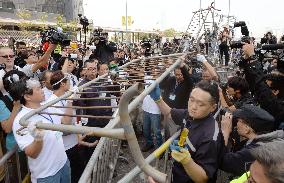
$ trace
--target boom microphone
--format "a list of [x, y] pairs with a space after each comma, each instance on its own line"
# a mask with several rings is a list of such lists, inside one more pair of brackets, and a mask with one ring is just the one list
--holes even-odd
[[264, 45], [260, 48], [263, 50], [271, 50], [284, 49], [284, 44], [266, 44], [268, 45]]

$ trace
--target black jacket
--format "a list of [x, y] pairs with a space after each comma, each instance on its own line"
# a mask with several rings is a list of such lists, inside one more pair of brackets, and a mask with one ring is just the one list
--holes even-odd
[[[181, 68], [181, 71], [185, 80], [178, 84], [177, 83], [175, 76], [169, 76], [164, 79], [160, 84], [161, 89], [163, 90], [162, 95], [164, 101], [172, 108], [180, 109], [184, 109], [187, 108], [189, 96], [192, 90], [193, 86], [193, 82], [192, 78], [189, 73], [186, 67]], [[170, 97], [172, 95], [176, 96], [175, 97], [174, 101], [173, 99], [172, 101]]]
[[242, 97], [234, 101], [233, 102], [234, 106], [238, 109], [240, 108], [244, 105], [249, 104], [253, 104], [255, 105], [256, 103], [253, 97], [248, 93], [243, 95], [242, 96]]
[[251, 149], [255, 148], [262, 144], [275, 141], [284, 140], [284, 134], [283, 130], [280, 130], [257, 136], [256, 138], [250, 141], [248, 141], [246, 145], [240, 150], [236, 152], [229, 152], [228, 148], [224, 148], [221, 165], [220, 168], [221, 169], [226, 172], [231, 173], [235, 176], [240, 176], [247, 171], [249, 167], [245, 167], [250, 163], [254, 161], [255, 160], [251, 154], [251, 152], [250, 154]]
[[108, 64], [110, 60], [114, 58], [114, 56], [113, 51], [114, 53], [117, 49], [116, 44], [112, 42], [107, 43], [103, 42], [100, 42], [97, 46], [96, 44], [96, 48], [93, 53], [90, 57], [90, 58], [94, 58], [99, 60], [99, 63], [106, 63]]
[[260, 62], [259, 61], [255, 61], [255, 62], [249, 64], [245, 64], [244, 66], [244, 70], [246, 79], [249, 83], [250, 89], [254, 95], [255, 98], [262, 108], [269, 112], [275, 119], [275, 128], [278, 128], [280, 123], [284, 121], [284, 105], [283, 101], [277, 98], [272, 92], [268, 85], [265, 83], [263, 70]]

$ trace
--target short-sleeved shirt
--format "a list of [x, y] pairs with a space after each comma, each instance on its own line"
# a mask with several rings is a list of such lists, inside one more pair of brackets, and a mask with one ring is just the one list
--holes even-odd
[[[66, 135], [62, 137], [63, 139], [63, 141], [65, 148], [66, 151], [72, 148], [77, 144], [78, 144], [78, 138], [76, 134], [68, 134], [70, 135]], [[55, 104], [53, 104], [53, 106], [57, 106], [62, 107], [67, 106], [67, 101], [65, 100], [61, 100]], [[46, 102], [47, 103], [54, 100], [58, 98], [55, 94], [52, 94], [48, 99]], [[64, 113], [66, 109], [64, 108], [60, 108], [56, 110], [59, 112], [61, 113], [59, 114], [64, 114]], [[72, 118], [73, 124], [74, 126], [75, 122], [75, 118]], [[75, 112], [74, 113], [75, 115]]]
[[[11, 113], [4, 102], [1, 99], [0, 101], [0, 122], [4, 122], [5, 120], [9, 119]], [[11, 150], [14, 146], [16, 143], [12, 130], [11, 132], [7, 134], [6, 139], [6, 148], [7, 150]]]
[[[191, 142], [196, 150], [194, 153], [190, 148], [189, 151], [191, 156], [195, 163], [202, 167], [206, 173], [208, 177], [208, 183], [216, 182], [216, 175], [218, 167], [218, 154], [221, 142], [220, 132], [218, 124], [215, 120], [212, 115], [210, 115], [202, 119], [194, 120], [189, 116], [187, 110], [181, 109], [172, 109], [171, 114], [173, 121], [178, 125], [188, 128], [189, 132], [188, 137]], [[177, 183], [192, 183], [193, 181], [187, 174], [182, 165], [178, 162], [174, 162], [172, 170], [173, 175], [172, 182]]]
[[[67, 156], [65, 150], [62, 138], [62, 132], [55, 131], [45, 130], [43, 141], [43, 145], [41, 151], [36, 159], [28, 157], [28, 163], [31, 174], [32, 183], [36, 183], [36, 179], [43, 178], [55, 175], [65, 164], [67, 160]], [[21, 110], [17, 115], [14, 121], [13, 126], [13, 133], [15, 137], [17, 143], [20, 149], [24, 151], [26, 147], [27, 147], [33, 143], [34, 139], [28, 132], [26, 128], [23, 132], [26, 134], [21, 136], [16, 132], [22, 127], [19, 122], [22, 117], [26, 114], [33, 110], [24, 106], [23, 106]], [[31, 121], [40, 121], [43, 123], [48, 123], [61, 124], [61, 117], [52, 115], [42, 114], [37, 114], [28, 119]], [[50, 113], [57, 110], [53, 108], [44, 110], [44, 112]]]

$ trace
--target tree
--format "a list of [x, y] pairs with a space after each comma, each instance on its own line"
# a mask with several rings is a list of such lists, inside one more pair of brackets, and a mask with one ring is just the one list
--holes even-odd
[[163, 36], [166, 37], [174, 37], [178, 35], [179, 33], [173, 28], [169, 28], [171, 29], [167, 29], [163, 31]]
[[48, 14], [44, 12], [44, 13], [41, 15], [40, 20], [42, 23], [41, 28], [44, 30], [47, 26], [46, 27], [46, 23], [48, 16]]
[[23, 30], [27, 30], [27, 29], [32, 26], [31, 19], [30, 21], [31, 16], [32, 16], [30, 12], [25, 10], [19, 10], [16, 14], [17, 18], [18, 16], [20, 20], [21, 18], [21, 21], [19, 25], [19, 28], [20, 26]]
[[61, 27], [62, 29], [64, 24], [63, 19], [63, 15], [58, 15], [56, 18], [57, 26]]
[[76, 19], [73, 20], [67, 23], [67, 27], [71, 29], [69, 30], [76, 31], [77, 31], [78, 27], [78, 23]]

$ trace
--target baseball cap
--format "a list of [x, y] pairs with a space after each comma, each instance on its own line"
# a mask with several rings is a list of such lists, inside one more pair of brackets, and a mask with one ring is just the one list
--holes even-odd
[[263, 109], [257, 106], [247, 104], [245, 105], [233, 112], [233, 117], [235, 118], [239, 118], [245, 120], [252, 129], [257, 133], [272, 131], [274, 128], [274, 122], [275, 120], [273, 116]]

